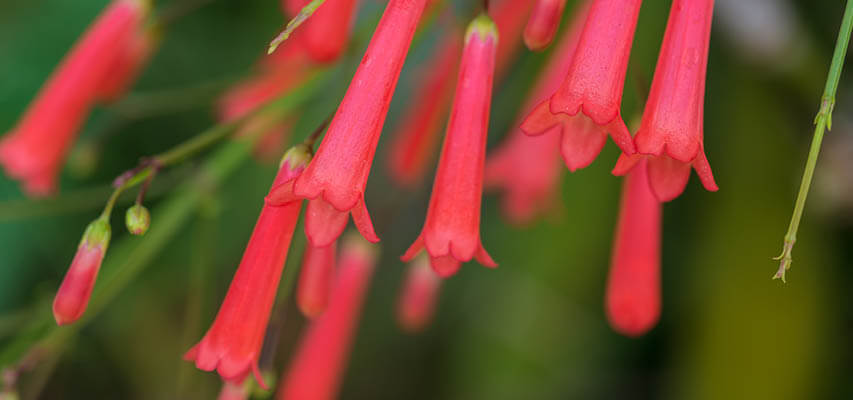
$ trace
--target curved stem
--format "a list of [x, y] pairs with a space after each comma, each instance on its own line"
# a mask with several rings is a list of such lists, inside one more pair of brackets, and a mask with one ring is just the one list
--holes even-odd
[[102, 216], [109, 216], [119, 195], [124, 191], [145, 182], [149, 184], [155, 173], [161, 169], [177, 164], [207, 149], [230, 135], [247, 120], [266, 113], [287, 113], [305, 101], [314, 91], [324, 72], [320, 72], [309, 78], [300, 86], [281, 98], [274, 100], [231, 122], [216, 125], [171, 149], [151, 157], [143, 159], [138, 166], [121, 174], [113, 182], [114, 190], [106, 204]]
[[772, 279], [780, 279], [785, 283], [785, 275], [792, 262], [792, 252], [796, 239], [799, 226], [818, 157], [825, 130], [831, 130], [832, 122], [832, 114], [835, 104], [835, 98], [853, 26], [853, 2], [847, 1], [842, 23], [837, 40], [819, 111], [815, 119], [816, 126], [811, 144], [807, 161], [789, 227], [784, 237], [782, 253], [774, 259], [780, 260], [780, 266]]

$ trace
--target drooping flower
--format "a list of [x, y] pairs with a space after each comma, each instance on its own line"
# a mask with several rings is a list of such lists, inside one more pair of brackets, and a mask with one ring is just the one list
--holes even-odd
[[321, 314], [326, 308], [332, 283], [336, 262], [336, 244], [334, 243], [328, 246], [319, 248], [307, 243], [302, 262], [296, 297], [297, 305], [305, 316], [312, 318]]
[[439, 137], [440, 129], [452, 98], [456, 72], [462, 47], [461, 35], [451, 32], [444, 37], [424, 71], [422, 85], [414, 91], [418, 94], [410, 104], [392, 136], [391, 148], [388, 159], [390, 176], [400, 185], [413, 186], [420, 182], [426, 170], [427, 165], [432, 159]]
[[[660, 201], [669, 201], [680, 195], [686, 186], [691, 168], [695, 169], [704, 187], [710, 191], [718, 190], [704, 151], [703, 138], [703, 119], [705, 82], [713, 6], [713, 0], [674, 0], [672, 6], [652, 85], [639, 130], [634, 139], [638, 153], [649, 157], [648, 172], [650, 187]], [[621, 156], [613, 172], [618, 175], [625, 174], [642, 156], [636, 155], [632, 157]]]
[[369, 244], [356, 236], [349, 236], [343, 242], [339, 265], [328, 306], [325, 312], [316, 318], [307, 329], [292, 361], [282, 380], [283, 384], [278, 395], [279, 400], [330, 400], [336, 397], [346, 365], [364, 299], [373, 272], [376, 257]]
[[111, 229], [108, 217], [102, 216], [88, 225], [70, 267], [63, 280], [53, 302], [53, 314], [58, 325], [66, 325], [74, 322], [81, 317], [86, 309], [104, 256], [108, 247], [111, 235]]
[[109, 5], [67, 55], [42, 88], [14, 129], [0, 141], [0, 162], [9, 176], [21, 181], [25, 192], [32, 196], [44, 196], [54, 191], [61, 166], [78, 130], [84, 121], [92, 105], [101, 95], [105, 80], [118, 60], [125, 52], [128, 45], [133, 42], [140, 23], [147, 12], [147, 3], [143, 0], [115, 0]]
[[[184, 357], [187, 361], [194, 361], [197, 368], [208, 371], [217, 370], [223, 379], [235, 383], [241, 383], [251, 370], [259, 383], [263, 384], [258, 368], [258, 361], [264, 336], [277, 289], [301, 207], [301, 200], [297, 200], [281, 205], [264, 205], [240, 264], [213, 324], [199, 343], [189, 350]], [[291, 187], [295, 178], [302, 172], [310, 157], [310, 149], [303, 145], [297, 145], [286, 153], [272, 187]]]
[[322, 247], [330, 244], [342, 233], [351, 212], [356, 226], [363, 236], [374, 243], [378, 240], [364, 201], [364, 189], [392, 95], [416, 27], [427, 0], [390, 0], [358, 69], [334, 117], [313, 161], [296, 181], [294, 187], [295, 195], [311, 200], [306, 211], [306, 234], [314, 246]]
[[627, 176], [624, 183], [618, 224], [615, 237], [610, 271], [606, 293], [606, 311], [611, 326], [617, 331], [628, 336], [637, 336], [645, 333], [653, 327], [659, 319], [661, 303], [660, 294], [661, 204], [652, 193], [648, 184], [648, 160], [641, 160]]
[[273, 72], [262, 72], [232, 87], [220, 98], [218, 106], [218, 113], [221, 121], [232, 121], [245, 115], [282, 95], [294, 87], [305, 78], [306, 66], [296, 63], [288, 67], [280, 66]]
[[397, 319], [399, 324], [404, 330], [412, 333], [421, 331], [428, 324], [432, 318], [441, 285], [441, 279], [430, 267], [429, 257], [419, 256], [410, 265], [400, 296], [397, 307]]
[[151, 27], [144, 29], [139, 29], [127, 44], [110, 69], [110, 73], [106, 75], [99, 90], [101, 100], [107, 102], [114, 102], [123, 96], [133, 83], [155, 50], [160, 40], [161, 33], [159, 28]]
[[[295, 39], [301, 42], [305, 51], [312, 60], [321, 63], [329, 63], [337, 60], [340, 56], [348, 43], [359, 0], [326, 0], [321, 6], [316, 9], [309, 19], [298, 28], [300, 32]], [[287, 0], [285, 5], [291, 15], [295, 15], [311, 0]]]
[[528, 48], [535, 51], [544, 49], [551, 43], [559, 27], [565, 5], [565, 0], [537, 0], [525, 27], [524, 34], [524, 41]]
[[630, 155], [635, 152], [633, 141], [620, 113], [620, 107], [624, 81], [641, 0], [592, 0], [588, 15], [578, 43], [575, 56], [563, 83], [550, 99], [539, 104], [524, 121], [521, 128], [529, 135], [539, 135], [559, 127], [562, 140], [561, 153], [568, 168], [572, 171], [588, 166], [597, 156], [605, 144], [608, 133], [623, 152]]
[[479, 229], [485, 153], [498, 33], [493, 21], [487, 15], [480, 15], [470, 23], [467, 31], [454, 100], [424, 227], [420, 235], [402, 257], [404, 261], [410, 260], [424, 248], [429, 253], [433, 269], [442, 277], [448, 277], [456, 273], [462, 263], [475, 258], [483, 265], [490, 267], [497, 266], [480, 243]]
[[[221, 121], [230, 122], [245, 116], [281, 96], [305, 80], [308, 73], [309, 64], [306, 59], [293, 49], [293, 43], [288, 41], [271, 57], [265, 57], [260, 64], [258, 71], [252, 76], [230, 88], [218, 101], [218, 116]], [[261, 133], [254, 146], [254, 155], [263, 160], [276, 160], [291, 130], [292, 120], [288, 119], [282, 120], [280, 115], [265, 114], [254, 116], [239, 128], [235, 137]], [[273, 63], [267, 60], [275, 57]]]
[[[500, 187], [505, 190], [502, 205], [503, 212], [513, 223], [522, 224], [528, 222], [538, 213], [553, 205], [561, 170], [559, 159], [559, 134], [549, 134], [537, 136], [527, 136], [520, 128], [515, 128], [503, 144], [488, 156], [485, 169], [485, 182], [487, 186]], [[540, 102], [547, 99], [559, 87], [571, 64], [587, 10], [585, 2], [572, 18], [572, 24], [563, 36], [558, 46], [535, 85], [531, 96], [524, 107], [516, 127], [520, 125], [524, 117]]]
[[533, 2], [528, 0], [523, 1], [517, 0], [502, 0], [490, 8], [490, 14], [494, 20], [501, 40], [498, 46], [496, 60], [495, 75], [499, 77], [503, 76], [511, 64], [521, 46], [522, 34], [528, 16], [533, 5]]

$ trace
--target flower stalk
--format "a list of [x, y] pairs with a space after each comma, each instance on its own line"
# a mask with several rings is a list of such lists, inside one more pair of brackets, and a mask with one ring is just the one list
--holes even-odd
[[781, 261], [779, 267], [773, 278], [786, 282], [786, 273], [792, 262], [792, 253], [808, 193], [813, 177], [816, 164], [824, 134], [826, 130], [831, 130], [832, 120], [831, 115], [835, 105], [835, 98], [853, 26], [853, 2], [847, 1], [842, 23], [837, 40], [818, 114], [815, 119], [815, 129], [801, 183], [788, 229], [784, 237], [782, 253], [773, 259]]

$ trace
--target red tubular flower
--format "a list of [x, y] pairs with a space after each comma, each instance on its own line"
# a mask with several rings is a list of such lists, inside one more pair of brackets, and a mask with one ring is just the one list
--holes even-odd
[[490, 267], [497, 266], [480, 243], [479, 229], [485, 152], [498, 33], [494, 23], [488, 16], [482, 15], [473, 20], [466, 33], [464, 50], [461, 62], [454, 102], [442, 151], [424, 227], [418, 238], [402, 257], [403, 261], [409, 261], [424, 247], [429, 254], [433, 268], [441, 277], [448, 277], [456, 273], [462, 263], [475, 258], [483, 265]]
[[532, 1], [508, 0], [502, 0], [492, 7], [491, 12], [499, 34], [501, 39], [497, 49], [495, 74], [500, 77], [503, 76], [520, 47], [520, 43], [522, 39], [522, 32], [533, 4]]
[[306, 234], [313, 245], [320, 247], [329, 245], [343, 232], [350, 212], [358, 229], [364, 237], [373, 242], [378, 241], [364, 201], [364, 190], [377, 145], [392, 96], [414, 32], [427, 0], [390, 0], [362, 60], [318, 150], [314, 160], [297, 180], [294, 186], [294, 193], [301, 197], [311, 199], [306, 212]]
[[[327, 0], [298, 28], [300, 32], [298, 38], [302, 43], [304, 49], [312, 60], [321, 63], [329, 63], [337, 60], [340, 56], [348, 43], [351, 30], [357, 8], [358, 0]], [[291, 15], [295, 15], [311, 0], [287, 0], [285, 6]]]
[[[259, 217], [238, 269], [232, 281], [227, 294], [213, 324], [201, 341], [185, 354], [184, 359], [194, 362], [199, 369], [210, 371], [216, 369], [223, 379], [235, 383], [243, 382], [251, 369], [260, 384], [264, 386], [257, 365], [266, 328], [288, 250], [298, 218], [302, 202], [298, 200], [277, 206], [265, 204]], [[293, 180], [302, 172], [310, 157], [310, 150], [301, 145], [293, 148], [284, 156], [281, 166], [272, 187], [292, 187]]]
[[116, 59], [114, 64], [109, 73], [101, 84], [100, 90], [100, 97], [103, 101], [110, 102], [114, 102], [120, 98], [125, 94], [136, 79], [143, 67], [147, 62], [158, 44], [160, 35], [159, 31], [153, 28], [140, 30], [127, 45], [120, 56]]
[[232, 87], [223, 95], [219, 102], [219, 116], [222, 121], [232, 121], [245, 115], [263, 105], [275, 99], [294, 87], [305, 78], [304, 68], [295, 67], [291, 68], [282, 68], [274, 73], [262, 73]]
[[53, 304], [53, 314], [58, 325], [66, 325], [74, 322], [82, 316], [88, 304], [102, 261], [110, 240], [111, 230], [108, 217], [100, 217], [88, 226], [80, 243], [76, 254], [55, 297]]
[[13, 130], [0, 141], [0, 161], [9, 176], [22, 181], [25, 192], [33, 196], [47, 195], [55, 189], [57, 177], [66, 154], [79, 128], [99, 94], [105, 79], [134, 36], [135, 32], [147, 11], [146, 4], [139, 0], [115, 0], [97, 19], [54, 72]]
[[[487, 186], [498, 187], [505, 189], [502, 207], [505, 215], [514, 223], [521, 224], [528, 222], [539, 212], [553, 204], [561, 170], [559, 159], [559, 135], [551, 134], [531, 137], [525, 134], [520, 128], [516, 128], [509, 134], [509, 138], [487, 158], [485, 170], [485, 182]], [[587, 7], [583, 6], [576, 12], [571, 25], [562, 38], [558, 47], [536, 84], [522, 114], [521, 119], [540, 102], [547, 99], [558, 88], [566, 74], [573, 59], [581, 29], [586, 16]]]
[[638, 336], [650, 330], [658, 321], [660, 314], [660, 251], [661, 229], [661, 205], [649, 188], [647, 166], [646, 160], [642, 160], [628, 175], [624, 184], [619, 221], [617, 227], [610, 272], [606, 294], [606, 312], [611, 325], [616, 331], [628, 336]]
[[432, 318], [441, 284], [441, 280], [430, 267], [430, 263], [428, 257], [418, 257], [412, 262], [398, 303], [397, 312], [398, 322], [403, 329], [412, 333], [419, 332], [429, 323]]
[[[660, 201], [669, 201], [680, 195], [686, 186], [691, 168], [695, 169], [704, 187], [710, 191], [718, 190], [704, 152], [703, 137], [703, 114], [706, 71], [713, 6], [713, 0], [674, 0], [672, 6], [651, 89], [640, 127], [634, 139], [638, 153], [649, 156], [648, 171], [650, 187]], [[613, 171], [617, 175], [626, 174], [641, 156], [628, 157], [622, 156]]]
[[462, 46], [460, 35], [454, 32], [445, 36], [425, 70], [423, 84], [414, 92], [419, 94], [409, 106], [401, 122], [392, 136], [392, 140], [389, 160], [389, 173], [396, 182], [404, 186], [413, 186], [420, 182], [431, 159], [438, 140], [438, 134], [449, 104], [452, 100], [455, 74]]
[[237, 131], [235, 137], [243, 136], [261, 132], [260, 136], [254, 144], [253, 149], [253, 154], [259, 161], [272, 163], [276, 161], [287, 144], [292, 128], [294, 122], [292, 118], [287, 118], [281, 121], [278, 116], [259, 116], [249, 121]]
[[608, 132], [622, 151], [629, 155], [635, 152], [631, 136], [619, 112], [623, 89], [623, 85], [641, 0], [593, 0], [576, 50], [576, 54], [563, 83], [550, 99], [540, 103], [522, 124], [522, 129], [529, 135], [539, 135], [558, 127], [562, 135], [561, 153], [568, 168], [572, 171], [588, 166], [597, 156], [604, 145]]
[[[289, 41], [272, 57], [264, 58], [262, 67], [257, 74], [233, 86], [219, 99], [218, 106], [219, 119], [225, 123], [238, 119], [281, 96], [304, 80], [307, 74], [308, 64], [305, 59], [296, 53]], [[277, 159], [290, 132], [293, 121], [288, 119], [282, 121], [279, 115], [256, 115], [238, 130], [236, 136], [257, 133], [263, 131], [261, 136], [254, 146], [254, 154], [263, 161]], [[274, 62], [266, 61], [274, 57]]]
[[328, 246], [319, 248], [307, 243], [301, 269], [296, 298], [298, 306], [304, 315], [310, 318], [318, 316], [325, 310], [329, 297], [336, 260], [336, 247], [335, 243]]
[[277, 397], [281, 400], [330, 400], [336, 397], [340, 383], [347, 361], [362, 305], [374, 269], [375, 255], [367, 243], [353, 235], [343, 243], [340, 259], [340, 263], [328, 307], [325, 312], [312, 322], [302, 340], [288, 370], [282, 378], [283, 385]]
[[526, 25], [524, 32], [524, 41], [528, 48], [535, 51], [544, 49], [550, 44], [559, 27], [565, 5], [565, 0], [537, 0]]

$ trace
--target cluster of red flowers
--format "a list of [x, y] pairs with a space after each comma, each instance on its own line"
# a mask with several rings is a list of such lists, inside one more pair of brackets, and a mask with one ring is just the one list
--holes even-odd
[[[479, 231], [483, 185], [504, 189], [503, 210], [512, 222], [524, 224], [553, 205], [561, 168], [558, 153], [571, 172], [592, 164], [610, 135], [623, 152], [612, 173], [626, 176], [606, 298], [606, 311], [614, 329], [629, 336], [643, 334], [654, 326], [660, 315], [660, 256], [661, 204], [682, 194], [692, 167], [708, 190], [717, 190], [703, 147], [703, 100], [713, 0], [674, 0], [650, 92], [639, 128], [633, 138], [620, 114], [621, 96], [641, 0], [590, 0], [578, 7], [508, 139], [487, 158], [486, 148], [493, 80], [504, 71], [521, 39], [532, 50], [546, 49], [555, 38], [565, 5], [565, 0], [502, 1], [472, 20], [463, 36], [453, 29], [440, 42], [423, 83], [423, 94], [406, 114], [389, 157], [393, 178], [405, 186], [421, 181], [438, 137], [437, 128], [453, 99], [423, 230], [401, 259], [413, 261], [399, 302], [398, 316], [404, 329], [417, 331], [429, 321], [442, 279], [454, 275], [463, 263], [475, 259], [487, 268], [497, 265], [482, 245]], [[364, 240], [378, 242], [363, 194], [389, 106], [413, 36], [429, 0], [390, 0], [359, 66], [315, 155], [310, 145], [297, 145], [285, 154], [224, 302], [207, 334], [184, 356], [202, 370], [216, 370], [229, 383], [224, 393], [240, 393], [239, 385], [252, 371], [263, 386], [258, 364], [266, 328], [302, 204], [306, 200], [305, 233], [308, 240], [296, 297], [300, 309], [312, 320], [280, 390], [280, 399], [334, 398], [376, 257], [368, 243], [352, 235], [336, 246], [351, 216]], [[92, 103], [117, 97], [150, 51], [141, 24], [147, 11], [142, 0], [114, 0], [53, 76], [14, 131], [0, 143], [0, 163], [34, 195], [52, 190], [61, 160]], [[239, 119], [302, 82], [314, 65], [336, 61], [346, 47], [358, 0], [327, 0], [279, 51], [261, 61], [257, 74], [227, 92], [220, 102], [220, 117], [224, 122]], [[83, 314], [110, 236], [109, 223], [101, 217], [89, 227], [53, 305], [58, 324], [71, 323]], [[259, 117], [246, 123], [243, 130], [265, 130], [274, 138], [261, 148], [277, 148], [288, 122]], [[286, 0], [282, 6], [293, 15], [309, 0]]]

